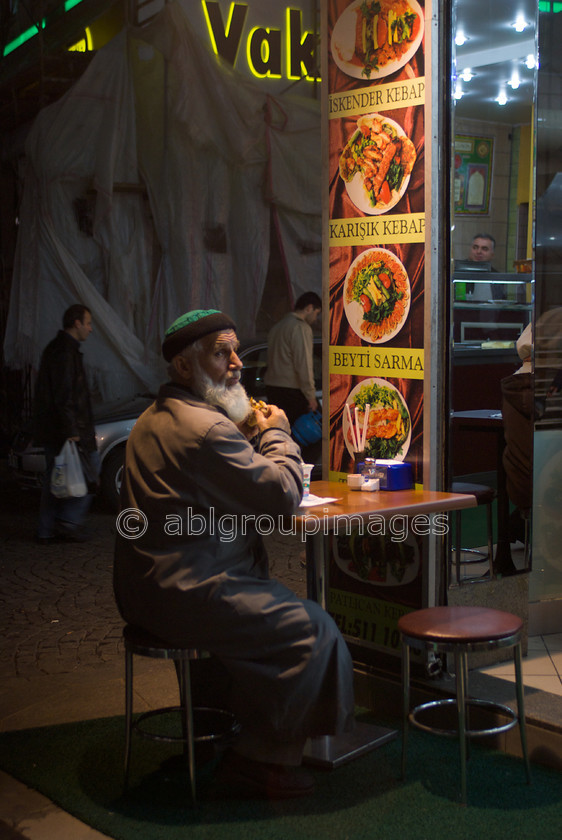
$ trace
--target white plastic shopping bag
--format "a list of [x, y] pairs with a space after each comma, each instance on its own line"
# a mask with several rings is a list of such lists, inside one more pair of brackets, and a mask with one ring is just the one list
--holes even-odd
[[75, 441], [67, 440], [59, 453], [55, 458], [51, 475], [50, 490], [53, 495], [60, 499], [85, 496], [88, 492], [77, 447]]

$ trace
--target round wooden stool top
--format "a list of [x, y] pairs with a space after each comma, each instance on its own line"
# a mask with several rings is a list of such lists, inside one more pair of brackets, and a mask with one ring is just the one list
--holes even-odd
[[507, 612], [485, 607], [453, 606], [438, 606], [415, 611], [402, 616], [398, 622], [398, 630], [405, 635], [418, 639], [446, 643], [469, 643], [497, 641], [513, 636], [522, 630], [523, 622], [519, 617]]

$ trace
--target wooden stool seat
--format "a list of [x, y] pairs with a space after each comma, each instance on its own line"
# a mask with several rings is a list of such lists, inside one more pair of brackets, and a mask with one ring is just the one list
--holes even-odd
[[[182, 743], [186, 755], [192, 800], [196, 803], [195, 743], [226, 741], [238, 733], [240, 726], [230, 712], [217, 708], [192, 706], [190, 662], [203, 656], [200, 649], [170, 645], [137, 626], [126, 625], [123, 630], [125, 650], [126, 737], [125, 752], [125, 790], [128, 786], [132, 736], [133, 731], [150, 740]], [[132, 715], [133, 695], [133, 655], [152, 658], [174, 660], [179, 686], [180, 701], [178, 705], [148, 711], [141, 714], [134, 720]], [[143, 725], [147, 720], [169, 713], [179, 713], [182, 726], [182, 735], [159, 733], [146, 729]]]
[[509, 641], [523, 630], [523, 622], [519, 617], [503, 611], [487, 608], [463, 606], [442, 606], [423, 609], [409, 613], [399, 619], [399, 629], [406, 635], [414, 638], [438, 642], [442, 644], [464, 644], [475, 645], [483, 642], [487, 647], [492, 642]]
[[[503, 611], [481, 607], [457, 606], [438, 606], [411, 612], [400, 617], [398, 624], [402, 646], [403, 728], [402, 763], [402, 776], [405, 777], [408, 728], [409, 723], [418, 728], [434, 734], [458, 737], [460, 748], [461, 772], [461, 801], [466, 804], [466, 767], [468, 738], [495, 735], [506, 731], [519, 723], [521, 744], [528, 782], [530, 782], [530, 769], [526, 740], [521, 655], [521, 638], [523, 623], [519, 617]], [[468, 696], [468, 671], [467, 656], [471, 652], [495, 649], [512, 646], [516, 677], [517, 713], [507, 706], [490, 700], [475, 699]], [[456, 677], [456, 697], [423, 703], [410, 710], [410, 648], [428, 651], [454, 654]], [[507, 722], [481, 728], [468, 728], [468, 710], [470, 706], [481, 707], [507, 718]], [[456, 706], [457, 728], [446, 728], [422, 721], [423, 712], [434, 710], [451, 705]]]

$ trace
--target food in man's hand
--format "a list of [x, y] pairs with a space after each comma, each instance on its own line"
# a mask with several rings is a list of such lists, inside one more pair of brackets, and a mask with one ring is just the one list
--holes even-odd
[[257, 424], [256, 409], [267, 415], [269, 412], [269, 406], [264, 401], [260, 400], [256, 400], [252, 397], [250, 397], [250, 403], [252, 410], [245, 422], [250, 426], [254, 426]]
[[362, 73], [366, 78], [370, 78], [372, 72], [377, 71], [386, 64], [398, 61], [408, 51], [418, 35], [421, 25], [421, 18], [411, 7], [406, 0], [366, 0], [355, 10], [357, 15], [356, 26], [355, 54], [352, 60], [363, 66]]
[[378, 211], [384, 211], [397, 203], [404, 191], [416, 158], [415, 146], [395, 122], [379, 114], [371, 114], [360, 117], [357, 122], [358, 127], [346, 145], [341, 155], [339, 164], [340, 174], [345, 183], [349, 183], [359, 173], [368, 201], [368, 205]]

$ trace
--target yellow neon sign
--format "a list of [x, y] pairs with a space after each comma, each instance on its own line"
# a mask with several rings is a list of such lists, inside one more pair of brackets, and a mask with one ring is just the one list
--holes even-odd
[[85, 52], [93, 50], [93, 41], [91, 31], [89, 27], [85, 27], [85, 37], [74, 44], [67, 49], [70, 51], [74, 51]]
[[314, 33], [303, 29], [301, 10], [290, 7], [285, 8], [285, 38], [280, 28], [255, 26], [244, 37], [244, 29], [249, 6], [245, 3], [231, 2], [226, 23], [224, 24], [219, 3], [214, 0], [202, 0], [203, 11], [213, 51], [234, 67], [236, 63], [243, 38], [246, 37], [246, 57], [249, 70], [256, 78], [283, 78], [283, 45], [285, 52], [285, 75], [292, 80], [304, 78], [311, 81], [319, 80], [315, 53], [317, 46], [317, 38]]
[[281, 34], [279, 30], [265, 29], [261, 27], [254, 27], [249, 34], [246, 46], [246, 54], [248, 66], [253, 75], [259, 78], [282, 78], [281, 67]]

